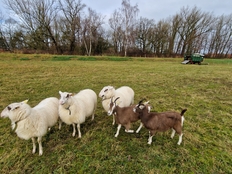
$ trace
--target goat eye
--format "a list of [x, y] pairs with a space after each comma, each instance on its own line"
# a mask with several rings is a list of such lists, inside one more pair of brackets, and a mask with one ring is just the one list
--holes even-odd
[[104, 92], [108, 91], [108, 89], [105, 89]]

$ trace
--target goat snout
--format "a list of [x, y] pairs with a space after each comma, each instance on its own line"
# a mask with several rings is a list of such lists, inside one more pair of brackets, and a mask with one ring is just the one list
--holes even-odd
[[109, 111], [107, 113], [108, 116], [112, 115], [112, 113], [113, 112]]

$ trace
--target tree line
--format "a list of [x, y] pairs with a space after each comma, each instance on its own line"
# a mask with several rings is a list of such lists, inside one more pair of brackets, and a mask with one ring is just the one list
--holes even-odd
[[[5, 4], [10, 11], [14, 13], [17, 19], [9, 18], [5, 19], [3, 14], [0, 15], [0, 49], [4, 51], [21, 51], [24, 53], [40, 53], [63, 54], [94, 55], [117, 55], [121, 56], [158, 57], [176, 57], [197, 52], [204, 54], [208, 57], [214, 57], [219, 58], [226, 57], [231, 58], [232, 52], [232, 14], [217, 16], [211, 13], [202, 11], [197, 7], [182, 7], [179, 12], [172, 16], [158, 21], [138, 16], [139, 12], [138, 4], [132, 5], [129, 0], [122, 0], [121, 7], [113, 11], [109, 19], [105, 22], [105, 17], [98, 13], [93, 9], [89, 8], [80, 0], [5, 0]], [[106, 23], [110, 27], [104, 27]]]

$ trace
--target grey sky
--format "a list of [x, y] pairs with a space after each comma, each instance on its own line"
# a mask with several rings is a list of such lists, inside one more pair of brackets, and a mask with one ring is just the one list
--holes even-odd
[[[140, 11], [139, 16], [145, 17], [149, 19], [153, 19], [156, 21], [172, 16], [177, 13], [179, 13], [182, 7], [187, 7], [192, 8], [195, 6], [204, 12], [212, 12], [215, 16], [226, 15], [232, 14], [232, 0], [177, 0], [130, 0], [130, 4], [134, 6], [134, 5], [138, 4], [138, 7]], [[82, 0], [82, 3], [86, 4], [88, 8], [89, 7], [106, 17], [106, 19], [110, 17], [110, 16], [114, 11], [115, 10], [120, 8], [122, 0]], [[4, 12], [5, 12], [6, 16], [8, 17], [12, 17], [12, 13], [6, 12], [6, 8], [4, 6], [3, 0], [0, 0], [0, 10]]]
[[[226, 15], [232, 14], [232, 0], [177, 0], [130, 0], [130, 4], [134, 6], [134, 5], [138, 4], [138, 8], [140, 9], [139, 16], [145, 17], [149, 19], [153, 19], [157, 21], [161, 19], [165, 19], [170, 16], [172, 16], [180, 11], [182, 7], [188, 7], [193, 8], [194, 6], [198, 7], [201, 11], [206, 12], [211, 12], [217, 16], [219, 16], [223, 14]], [[115, 9], [120, 9], [122, 0], [117, 0], [113, 1], [107, 0], [82, 0], [82, 2], [86, 4], [89, 8], [90, 7], [97, 12], [100, 13], [105, 16], [108, 17], [112, 14]]]

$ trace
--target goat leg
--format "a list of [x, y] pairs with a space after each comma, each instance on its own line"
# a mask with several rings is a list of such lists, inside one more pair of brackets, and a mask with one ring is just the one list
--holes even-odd
[[174, 136], [176, 131], [172, 128], [172, 132], [171, 136], [172, 140]]
[[115, 135], [116, 138], [119, 134], [120, 128], [121, 130], [121, 124], [118, 124], [117, 131]]
[[153, 133], [152, 136], [150, 131], [149, 130], [149, 134], [148, 143], [150, 145], [152, 143]]
[[141, 122], [139, 127], [136, 131], [136, 133], [140, 133], [139, 132], [143, 126], [143, 123]]
[[177, 144], [180, 145], [182, 141], [182, 138], [183, 134], [182, 132], [179, 136], [179, 140]]

